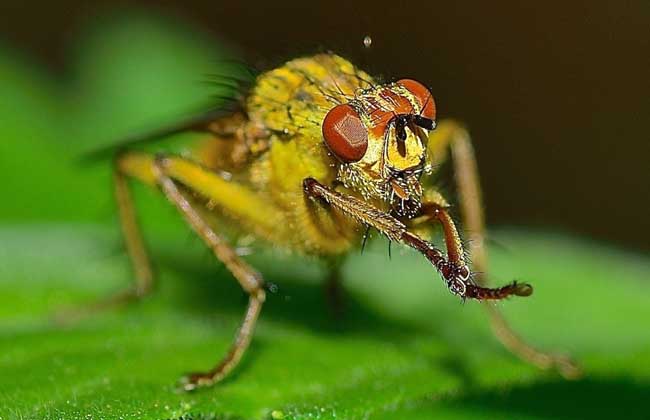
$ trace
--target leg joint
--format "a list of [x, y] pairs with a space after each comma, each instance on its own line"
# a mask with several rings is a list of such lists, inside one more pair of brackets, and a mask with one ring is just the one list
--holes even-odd
[[309, 195], [319, 195], [317, 192], [315, 187], [318, 185], [318, 180], [317, 182], [314, 178], [308, 177], [310, 178], [305, 178], [303, 181], [303, 191]]
[[264, 289], [264, 288], [259, 287], [248, 292], [251, 298], [256, 300], [262, 303], [265, 301], [266, 297], [266, 293]]

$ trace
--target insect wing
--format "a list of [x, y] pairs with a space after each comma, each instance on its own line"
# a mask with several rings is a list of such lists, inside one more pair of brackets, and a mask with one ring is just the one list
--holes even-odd
[[123, 150], [152, 143], [177, 134], [192, 132], [209, 132], [211, 123], [220, 118], [231, 115], [237, 111], [238, 107], [233, 105], [228, 106], [222, 106], [201, 111], [172, 124], [140, 134], [136, 134], [111, 143], [107, 146], [96, 149], [83, 154], [80, 160], [83, 163], [89, 163], [109, 158]]

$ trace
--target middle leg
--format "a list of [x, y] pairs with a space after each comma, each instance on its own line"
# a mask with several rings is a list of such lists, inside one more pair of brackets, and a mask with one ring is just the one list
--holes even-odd
[[198, 387], [211, 385], [222, 380], [236, 367], [250, 343], [255, 325], [265, 299], [264, 282], [260, 274], [239, 257], [233, 248], [226, 243], [213, 229], [186, 195], [185, 190], [197, 193], [218, 204], [237, 202], [239, 206], [246, 207], [245, 203], [256, 209], [260, 208], [261, 203], [255, 201], [255, 195], [241, 186], [233, 185], [226, 185], [226, 181], [214, 173], [201, 167], [195, 163], [181, 158], [173, 157], [154, 158], [148, 155], [133, 153], [124, 156], [121, 166], [126, 173], [145, 182], [156, 185], [160, 188], [166, 197], [177, 209], [193, 230], [212, 251], [216, 258], [222, 262], [249, 295], [249, 301], [243, 321], [227, 354], [214, 368], [204, 372], [193, 373], [184, 378], [183, 389], [192, 390]]
[[326, 279], [324, 285], [324, 291], [327, 308], [332, 316], [337, 319], [341, 319], [345, 311], [345, 289], [343, 285], [343, 280], [341, 274], [341, 269], [342, 261], [338, 258], [332, 258], [325, 261], [327, 265], [326, 270], [327, 270]]

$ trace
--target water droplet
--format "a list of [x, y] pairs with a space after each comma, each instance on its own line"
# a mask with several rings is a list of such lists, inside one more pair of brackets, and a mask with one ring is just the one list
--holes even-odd
[[370, 48], [372, 44], [372, 39], [370, 35], [366, 35], [363, 39], [363, 44], [365, 48]]

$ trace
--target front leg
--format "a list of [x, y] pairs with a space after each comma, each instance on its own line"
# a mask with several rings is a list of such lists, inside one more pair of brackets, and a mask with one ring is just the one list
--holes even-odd
[[[465, 234], [469, 244], [468, 249], [474, 267], [477, 271], [476, 279], [479, 284], [485, 285], [488, 275], [488, 258], [485, 243], [485, 225], [477, 165], [470, 137], [467, 131], [460, 125], [452, 121], [443, 121], [429, 135], [428, 149], [429, 159], [434, 166], [440, 165], [451, 151], [451, 154], [459, 197], [460, 212], [462, 217]], [[488, 313], [493, 331], [504, 346], [524, 360], [543, 369], [556, 368], [565, 378], [575, 378], [581, 376], [580, 368], [568, 357], [543, 351], [530, 344], [512, 329], [497, 307], [493, 305], [483, 305]], [[434, 218], [431, 211], [429, 207], [429, 217]]]
[[[432, 244], [426, 241], [407, 229], [406, 225], [397, 219], [359, 199], [334, 191], [312, 178], [306, 178], [303, 183], [304, 190], [307, 197], [320, 200], [363, 224], [373, 227], [386, 236], [389, 240], [403, 243], [417, 250], [426, 257], [442, 276], [451, 292], [463, 298], [473, 298], [479, 300], [502, 299], [511, 295], [528, 296], [532, 293], [532, 288], [529, 284], [515, 282], [499, 288], [489, 288], [476, 285], [471, 279], [471, 271], [462, 258], [462, 252], [448, 251], [449, 258], [445, 257], [442, 252]], [[456, 241], [460, 244], [460, 240]]]

